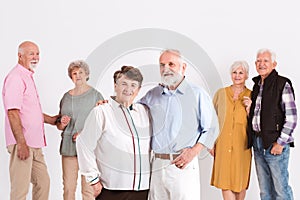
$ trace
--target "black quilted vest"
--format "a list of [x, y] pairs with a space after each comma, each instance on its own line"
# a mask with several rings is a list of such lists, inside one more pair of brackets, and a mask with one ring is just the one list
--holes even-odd
[[[261, 131], [261, 135], [263, 143], [264, 148], [267, 149], [272, 143], [276, 142], [282, 130], [285, 119], [285, 114], [281, 107], [282, 92], [287, 81], [289, 83], [294, 95], [294, 92], [291, 81], [287, 78], [278, 75], [277, 71], [274, 69], [264, 81], [263, 90], [262, 94], [260, 123]], [[255, 82], [251, 96], [252, 103], [248, 119], [248, 125], [247, 129], [248, 139], [248, 149], [253, 145], [253, 140], [252, 136], [254, 133], [252, 126], [252, 122], [256, 100], [259, 93], [260, 86], [258, 84], [261, 79], [260, 76], [258, 76], [251, 79]], [[294, 143], [290, 143], [290, 147], [294, 147]]]

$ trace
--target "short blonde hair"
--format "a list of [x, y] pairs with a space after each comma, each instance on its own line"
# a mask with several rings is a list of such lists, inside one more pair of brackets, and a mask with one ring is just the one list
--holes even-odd
[[249, 66], [247, 62], [242, 60], [239, 61], [236, 61], [231, 65], [230, 70], [230, 74], [236, 70], [237, 68], [242, 67], [243, 71], [245, 71], [248, 79], [249, 73]]
[[[90, 72], [88, 64], [83, 60], [75, 60], [77, 61], [73, 61], [69, 64], [68, 71], [68, 75], [72, 80], [72, 71], [77, 68], [82, 69], [84, 70], [87, 76], [89, 76]], [[86, 79], [89, 80], [89, 77]]]

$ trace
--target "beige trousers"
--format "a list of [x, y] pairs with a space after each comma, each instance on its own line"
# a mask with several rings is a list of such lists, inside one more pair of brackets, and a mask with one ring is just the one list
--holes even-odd
[[[77, 185], [78, 171], [79, 170], [77, 158], [76, 156], [62, 156], [62, 167], [63, 175], [64, 195], [63, 193], [64, 200], [75, 200], [75, 194]], [[81, 185], [82, 199], [85, 200], [94, 200], [95, 198], [93, 195], [93, 188], [86, 181], [84, 176], [81, 176]]]
[[10, 163], [9, 168], [11, 185], [10, 200], [25, 200], [30, 186], [30, 182], [33, 185], [32, 190], [32, 200], [48, 200], [49, 196], [50, 183], [50, 179], [47, 171], [47, 167], [45, 162], [43, 153], [41, 148], [29, 148], [30, 153], [29, 157], [25, 160], [20, 160], [17, 155], [17, 145], [9, 145], [7, 148], [10, 155]]

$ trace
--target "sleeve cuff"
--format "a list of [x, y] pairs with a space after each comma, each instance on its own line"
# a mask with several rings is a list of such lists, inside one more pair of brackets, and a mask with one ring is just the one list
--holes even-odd
[[278, 138], [277, 141], [278, 144], [282, 146], [284, 146], [289, 143], [285, 142], [280, 138]]
[[100, 177], [97, 177], [93, 178], [93, 179], [89, 181], [90, 186], [91, 185], [95, 184], [100, 181], [99, 178]]

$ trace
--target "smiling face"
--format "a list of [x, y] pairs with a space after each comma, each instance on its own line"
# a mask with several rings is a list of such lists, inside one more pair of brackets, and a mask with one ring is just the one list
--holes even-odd
[[115, 100], [126, 107], [130, 106], [132, 104], [140, 89], [140, 85], [139, 82], [134, 80], [130, 79], [124, 75], [121, 75], [121, 77], [117, 79], [116, 83], [114, 85], [116, 95], [116, 99]]
[[24, 42], [19, 46], [18, 59], [18, 63], [27, 69], [31, 71], [32, 71], [36, 68], [39, 61], [39, 53], [40, 55], [39, 49], [37, 45], [31, 42]]
[[75, 66], [71, 73], [71, 78], [75, 85], [78, 86], [87, 84], [87, 80], [88, 76], [85, 72], [86, 71], [82, 68], [76, 67]]
[[270, 52], [264, 52], [257, 55], [257, 57], [256, 62], [255, 60], [256, 70], [261, 77], [263, 81], [275, 68], [277, 64], [276, 61], [272, 61], [272, 57]]
[[244, 69], [244, 68], [240, 66], [238, 67], [231, 72], [231, 78], [234, 86], [235, 85], [240, 85], [244, 86], [247, 79], [248, 78], [247, 73]]
[[164, 52], [160, 57], [160, 61], [159, 59], [160, 65], [160, 72], [163, 85], [164, 84], [168, 86], [173, 86], [176, 88], [179, 84], [183, 78], [186, 67], [186, 64], [182, 62], [180, 57], [175, 53], [177, 52]]

